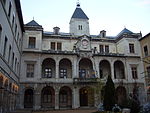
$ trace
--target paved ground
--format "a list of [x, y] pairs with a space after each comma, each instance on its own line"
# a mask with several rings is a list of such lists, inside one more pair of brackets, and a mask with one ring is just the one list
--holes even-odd
[[58, 110], [54, 111], [47, 111], [43, 112], [45, 111], [35, 112], [31, 112], [34, 113], [92, 113], [96, 111], [97, 110]]
[[87, 110], [83, 109], [78, 109], [76, 110], [58, 110], [44, 111], [32, 111], [32, 112], [29, 110], [20, 110], [13, 112], [10, 113], [92, 113], [96, 111], [96, 109]]

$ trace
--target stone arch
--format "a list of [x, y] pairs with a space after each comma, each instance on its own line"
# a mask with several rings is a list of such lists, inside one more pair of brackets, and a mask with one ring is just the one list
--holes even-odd
[[60, 108], [72, 108], [72, 92], [71, 88], [67, 86], [64, 86], [60, 88], [59, 94], [59, 98]]
[[118, 105], [123, 106], [125, 101], [126, 101], [127, 98], [126, 89], [124, 86], [119, 86], [117, 87], [115, 93], [116, 91], [115, 95], [116, 93], [116, 101]]
[[55, 77], [56, 69], [56, 63], [54, 59], [50, 58], [47, 58], [43, 60], [42, 65], [42, 77], [45, 78], [54, 78]]
[[125, 79], [125, 70], [123, 62], [119, 60], [118, 60], [114, 62], [114, 78], [117, 79]]
[[100, 61], [99, 66], [100, 78], [103, 78], [109, 76], [107, 75], [111, 75], [111, 67], [109, 61], [105, 60], [101, 60], [103, 61]]
[[27, 89], [25, 89], [24, 96], [24, 108], [33, 108], [34, 100], [34, 93], [33, 89], [29, 88]]
[[59, 65], [59, 72], [60, 78], [71, 78], [72, 76], [72, 63], [68, 58], [64, 58], [60, 60]]
[[3, 85], [4, 80], [3, 76], [0, 76], [0, 88], [4, 86]]
[[6, 79], [4, 83], [4, 88], [7, 89], [8, 89], [8, 84], [9, 86], [8, 79]]
[[41, 92], [41, 107], [44, 108], [54, 108], [55, 106], [55, 92], [54, 88], [50, 86], [47, 86], [43, 88]]
[[82, 87], [82, 89], [81, 87], [79, 91], [80, 99], [80, 107], [87, 106], [94, 106], [95, 101], [94, 98], [94, 90], [90, 87]]
[[79, 78], [95, 78], [95, 73], [93, 69], [93, 64], [91, 60], [87, 58], [82, 58], [79, 62]]

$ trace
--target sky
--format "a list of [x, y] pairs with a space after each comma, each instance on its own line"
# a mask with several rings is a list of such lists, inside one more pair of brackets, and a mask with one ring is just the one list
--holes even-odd
[[[141, 30], [141, 32], [143, 36], [149, 33], [150, 31], [150, 0], [79, 0], [81, 8], [89, 18], [90, 32], [91, 35], [97, 35], [99, 34], [101, 30], [105, 30], [108, 37], [109, 36], [116, 36], [122, 29], [126, 28], [135, 33], [139, 33]], [[44, 28], [44, 31], [53, 31], [53, 27], [60, 27], [60, 32], [65, 32], [69, 33], [69, 23], [72, 15], [75, 10], [76, 6], [78, 0], [21, 0], [21, 4], [23, 16], [24, 24], [28, 23], [29, 22], [34, 19], [37, 22]]]

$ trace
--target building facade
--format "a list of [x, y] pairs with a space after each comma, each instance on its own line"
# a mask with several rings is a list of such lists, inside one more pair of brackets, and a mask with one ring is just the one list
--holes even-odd
[[[59, 27], [54, 27], [54, 32], [48, 32], [44, 31], [41, 25], [40, 25], [34, 20], [28, 23], [24, 27], [25, 31], [23, 39], [22, 56], [21, 62], [20, 85], [20, 108], [45, 109], [54, 109], [71, 108], [75, 109], [81, 107], [88, 107], [95, 106], [99, 103], [103, 101], [103, 87], [106, 81], [108, 75], [110, 75], [115, 83], [116, 91], [116, 98], [118, 104], [122, 104], [124, 97], [130, 95], [128, 94], [133, 94], [135, 86], [138, 87], [138, 91], [139, 97], [142, 103], [144, 101], [143, 94], [145, 86], [145, 81], [143, 78], [144, 74], [140, 73], [144, 71], [143, 64], [141, 60], [141, 52], [139, 40], [141, 37], [141, 33], [134, 33], [129, 30], [125, 28], [116, 36], [111, 37], [106, 35], [106, 31], [102, 30], [99, 35], [90, 35], [89, 19], [85, 13], [84, 13], [79, 4], [77, 6], [71, 18], [70, 23], [70, 33], [61, 33]], [[94, 89], [99, 81], [101, 82], [101, 93], [97, 94]]]
[[147, 101], [150, 101], [150, 33], [149, 33], [140, 39], [139, 40], [141, 45], [142, 55], [142, 59], [144, 66], [144, 72], [143, 72], [145, 75], [146, 86], [148, 87], [146, 87], [147, 91]]
[[23, 35], [24, 27], [22, 16], [21, 8], [19, 0], [1, 0], [0, 3], [0, 113], [4, 113], [15, 110], [19, 101], [17, 97], [18, 96], [19, 86], [19, 79], [21, 56], [21, 43]]

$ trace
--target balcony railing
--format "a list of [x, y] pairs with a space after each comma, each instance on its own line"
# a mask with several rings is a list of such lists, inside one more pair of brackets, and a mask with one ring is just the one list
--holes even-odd
[[97, 78], [74, 78], [73, 81], [74, 84], [81, 84], [84, 83], [82, 84], [89, 83], [95, 83], [99, 82], [99, 79]]

